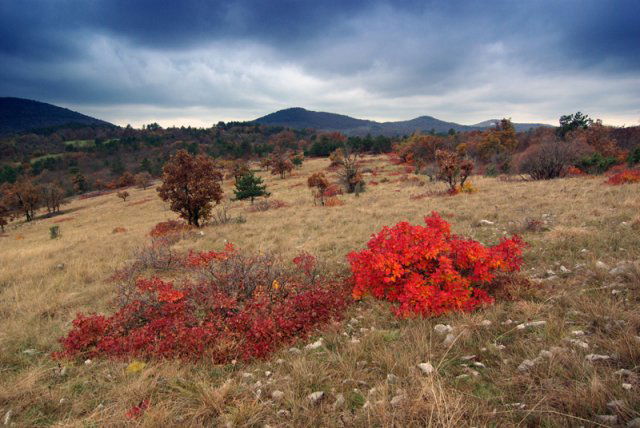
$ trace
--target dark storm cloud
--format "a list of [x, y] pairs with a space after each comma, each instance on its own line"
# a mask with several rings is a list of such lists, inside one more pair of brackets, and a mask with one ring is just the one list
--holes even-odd
[[529, 114], [542, 120], [564, 111], [596, 106], [613, 118], [638, 116], [640, 57], [640, 1], [395, 1], [277, 1], [249, 0], [217, 2], [198, 0], [164, 1], [151, 0], [35, 1], [0, 0], [0, 95], [22, 96], [75, 106], [90, 106], [108, 115], [110, 106], [124, 116], [128, 105], [131, 117], [139, 117], [140, 105], [171, 110], [205, 106], [221, 116], [227, 110], [240, 119], [292, 104], [381, 118], [443, 113], [444, 118], [470, 122], [477, 116]]

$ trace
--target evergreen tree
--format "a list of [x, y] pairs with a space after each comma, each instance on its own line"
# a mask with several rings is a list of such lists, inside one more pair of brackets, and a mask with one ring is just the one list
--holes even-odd
[[258, 177], [252, 172], [248, 172], [237, 180], [235, 193], [236, 199], [241, 200], [249, 198], [251, 199], [251, 203], [253, 204], [255, 198], [261, 196], [268, 196], [269, 194], [266, 190], [266, 185], [262, 185], [262, 179]]

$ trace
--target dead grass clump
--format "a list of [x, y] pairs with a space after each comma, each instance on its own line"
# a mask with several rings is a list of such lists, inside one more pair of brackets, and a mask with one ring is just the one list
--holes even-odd
[[261, 200], [247, 207], [247, 212], [262, 212], [274, 209], [285, 208], [291, 206], [286, 202], [281, 200], [275, 199], [264, 199], [266, 200]]
[[123, 227], [117, 227], [112, 230], [113, 235], [114, 234], [123, 233], [127, 232], [127, 229]]

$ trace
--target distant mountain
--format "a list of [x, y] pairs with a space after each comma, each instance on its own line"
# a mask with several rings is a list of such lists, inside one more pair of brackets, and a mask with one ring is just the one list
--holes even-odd
[[[443, 121], [430, 116], [421, 116], [417, 118], [405, 121], [387, 122], [379, 122], [353, 118], [349, 116], [334, 113], [310, 111], [299, 107], [278, 111], [259, 118], [254, 121], [261, 124], [282, 126], [297, 129], [311, 128], [326, 131], [339, 131], [347, 135], [362, 136], [369, 134], [390, 136], [407, 135], [417, 131], [422, 132], [428, 132], [432, 130], [439, 133], [445, 133], [452, 129], [456, 131], [464, 131], [481, 130], [495, 125], [495, 120], [486, 121], [476, 125], [462, 125], [457, 123]], [[513, 123], [518, 131], [549, 125], [543, 124], [525, 124]]]
[[9, 97], [0, 97], [0, 134], [14, 133], [65, 125], [97, 125], [116, 126], [107, 122], [64, 108], [50, 104], [26, 99]]

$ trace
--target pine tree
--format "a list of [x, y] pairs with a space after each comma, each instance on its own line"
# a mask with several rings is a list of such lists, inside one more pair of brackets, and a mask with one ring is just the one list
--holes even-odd
[[269, 194], [266, 190], [266, 185], [262, 185], [262, 179], [258, 177], [252, 172], [248, 172], [237, 180], [235, 193], [236, 199], [241, 200], [249, 198], [251, 199], [251, 203], [253, 204], [255, 198], [261, 196], [268, 196]]

